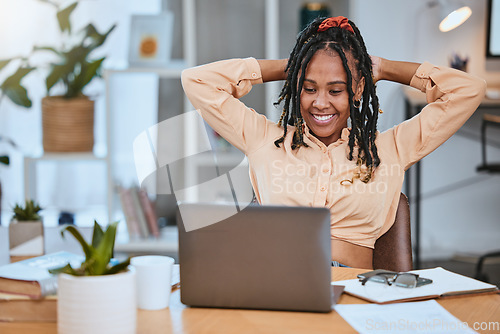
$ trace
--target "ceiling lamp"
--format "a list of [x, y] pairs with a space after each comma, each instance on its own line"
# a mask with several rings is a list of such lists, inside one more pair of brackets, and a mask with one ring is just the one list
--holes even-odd
[[440, 6], [441, 12], [441, 20], [439, 26], [440, 31], [447, 32], [454, 29], [459, 26], [463, 23], [471, 16], [472, 12], [471, 8], [469, 6], [465, 6], [459, 1], [453, 1], [439, 0], [436, 4]]

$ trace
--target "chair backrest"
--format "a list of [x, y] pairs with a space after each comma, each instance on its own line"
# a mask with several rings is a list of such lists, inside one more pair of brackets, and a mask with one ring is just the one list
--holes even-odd
[[398, 272], [412, 270], [412, 264], [411, 230], [410, 221], [410, 216], [408, 199], [402, 192], [401, 194], [394, 223], [392, 227], [387, 232], [377, 239], [374, 247], [373, 262], [373, 269], [384, 269]]

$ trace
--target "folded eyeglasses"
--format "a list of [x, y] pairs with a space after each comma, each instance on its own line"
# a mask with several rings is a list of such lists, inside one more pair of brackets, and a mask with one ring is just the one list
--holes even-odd
[[369, 281], [386, 284], [390, 286], [393, 285], [405, 288], [413, 288], [432, 283], [432, 280], [425, 278], [421, 278], [418, 274], [403, 272], [393, 272], [389, 271], [385, 272], [382, 271], [365, 277], [360, 277], [360, 281], [363, 286]]

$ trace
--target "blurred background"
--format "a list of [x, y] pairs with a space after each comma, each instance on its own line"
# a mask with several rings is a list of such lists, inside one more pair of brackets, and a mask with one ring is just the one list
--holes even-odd
[[[467, 60], [465, 70], [486, 80], [490, 89], [500, 88], [500, 57], [487, 57], [489, 0], [455, 1], [469, 7], [472, 13], [465, 23], [448, 32], [439, 31], [442, 12], [448, 1], [413, 0], [332, 0], [314, 4], [300, 0], [81, 0], [71, 17], [73, 29], [78, 30], [91, 21], [99, 31], [106, 30], [114, 23], [116, 27], [102, 47], [95, 51], [95, 58], [106, 56], [103, 66], [103, 80], [93, 80], [85, 91], [95, 102], [95, 114], [93, 158], [79, 156], [46, 158], [42, 144], [41, 100], [46, 94], [44, 78], [49, 68], [44, 68], [44, 55], [30, 59], [39, 69], [22, 80], [33, 103], [31, 108], [22, 108], [4, 97], [0, 102], [0, 136], [14, 140], [16, 149], [4, 141], [0, 142], [0, 153], [10, 155], [10, 165], [0, 165], [0, 179], [2, 187], [2, 225], [8, 224], [14, 204], [28, 196], [35, 197], [46, 210], [42, 212], [45, 226], [57, 226], [61, 210], [73, 213], [77, 225], [90, 226], [95, 218], [103, 222], [123, 218], [117, 186], [132, 187], [138, 184], [132, 149], [134, 139], [149, 127], [190, 110], [179, 82], [182, 68], [233, 57], [286, 58], [300, 29], [307, 11], [325, 10], [333, 16], [347, 16], [356, 23], [364, 37], [369, 53], [390, 59], [420, 62], [428, 61], [437, 65], [451, 66], [451, 60]], [[500, 175], [478, 173], [475, 168], [481, 164], [480, 124], [484, 113], [500, 115], [498, 104], [496, 108], [481, 108], [457, 134], [422, 161], [420, 197], [420, 258], [427, 261], [456, 258], [466, 259], [498, 247], [500, 236]], [[0, 60], [29, 54], [35, 45], [59, 45], [62, 41], [53, 7], [45, 0], [0, 0]], [[156, 16], [170, 13], [174, 21], [159, 32], [168, 51], [157, 62], [137, 61], [131, 51], [137, 41], [137, 17], [144, 15]], [[403, 121], [407, 115], [407, 106], [402, 86], [380, 81], [378, 92], [383, 113], [379, 119], [379, 130], [383, 131]], [[170, 176], [179, 187], [188, 187], [213, 178], [215, 173], [208, 163], [199, 162], [193, 166], [182, 163], [170, 166]], [[243, 102], [272, 119], [277, 119], [280, 113], [272, 106], [280, 86], [266, 84], [256, 87]], [[210, 139], [217, 152], [221, 168], [217, 173], [224, 173], [238, 165], [243, 157], [212, 133]], [[162, 225], [175, 224], [175, 199], [170, 195], [157, 195], [151, 190], [150, 195]], [[179, 128], [171, 140], [158, 142], [158, 148], [173, 146], [190, 151], [197, 140], [192, 130]], [[488, 148], [488, 157], [500, 162], [500, 132], [490, 131], [488, 137], [492, 143]], [[190, 194], [202, 200], [225, 199], [228, 195], [214, 189], [212, 193]], [[0, 71], [0, 83], [11, 73], [7, 67]], [[415, 196], [409, 193], [414, 215]], [[167, 182], [159, 176], [156, 185]], [[62, 7], [72, 2], [58, 1]], [[125, 233], [126, 228], [123, 223], [120, 230]], [[25, 189], [28, 181], [31, 188]]]

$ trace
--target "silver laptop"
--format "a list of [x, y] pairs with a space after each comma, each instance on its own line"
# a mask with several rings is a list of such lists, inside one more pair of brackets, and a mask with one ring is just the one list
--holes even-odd
[[[191, 306], [204, 307], [330, 312], [332, 305], [331, 269], [330, 212], [325, 208], [251, 205], [236, 213], [234, 205], [214, 204], [194, 204], [180, 203], [178, 214], [180, 277], [181, 281], [181, 303]], [[212, 217], [230, 217], [214, 223]]]

